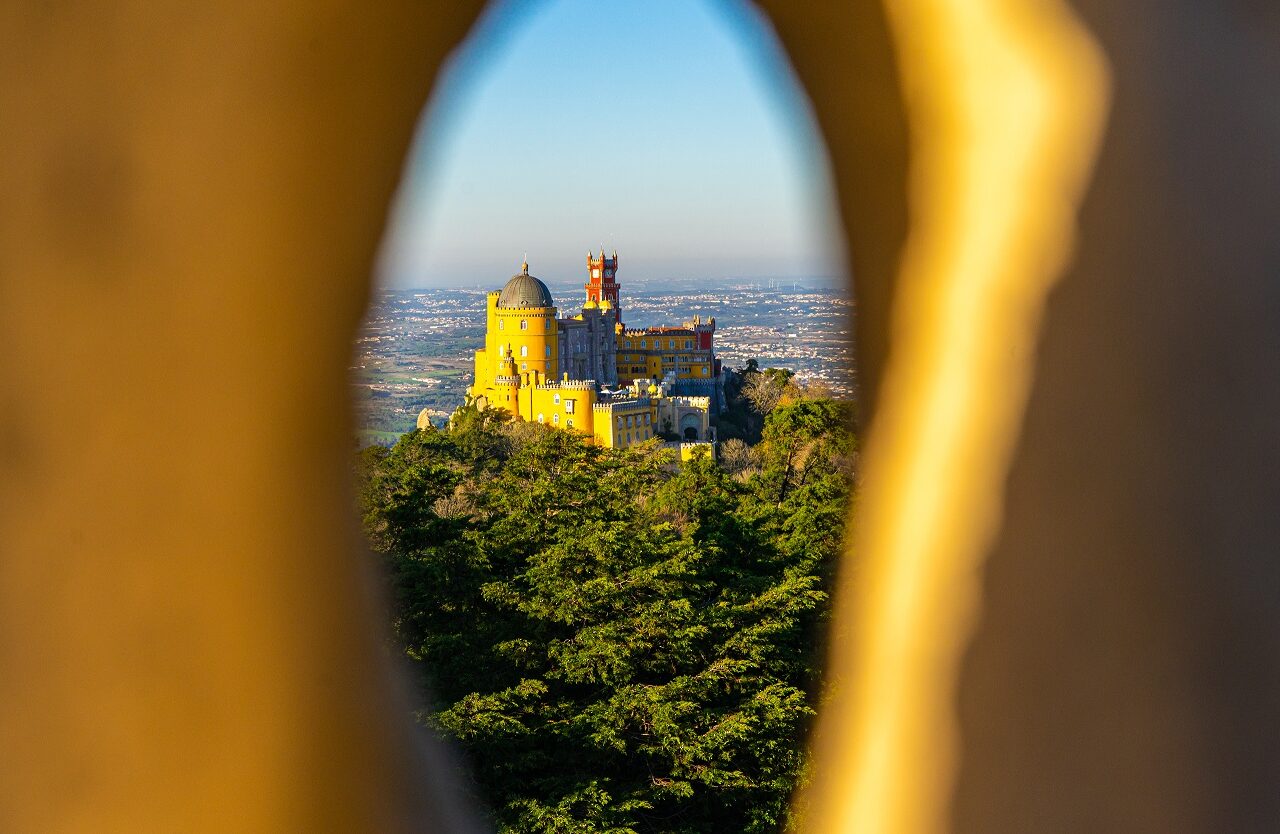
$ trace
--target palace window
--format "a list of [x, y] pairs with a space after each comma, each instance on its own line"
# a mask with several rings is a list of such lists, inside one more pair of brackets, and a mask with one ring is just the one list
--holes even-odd
[[554, 404], [558, 405], [561, 404], [561, 396], [558, 392], [553, 396]]
[[501, 319], [499, 321], [499, 330], [504, 330], [505, 328], [505, 321]]
[[685, 349], [690, 349], [692, 348], [692, 344], [691, 340], [686, 340], [684, 344]]
[[709, 370], [707, 366], [703, 365], [701, 369], [701, 372], [703, 376], [707, 376], [709, 374]]
[[641, 340], [640, 345], [641, 348], [643, 349], [647, 348], [647, 340]]
[[575, 399], [566, 399], [564, 406], [566, 413], [574, 413], [575, 409]]
[[559, 414], [557, 414], [559, 413], [553, 414], [553, 424], [559, 425]]
[[548, 343], [545, 347], [545, 356], [550, 359], [551, 353], [551, 347]]
[[522, 358], [528, 356], [528, 345], [522, 345], [520, 349], [520, 355]]
[[617, 427], [622, 429], [623, 425], [623, 419], [620, 415], [617, 418]]
[[528, 324], [527, 320], [521, 320], [520, 325], [520, 329], [523, 330], [527, 330], [528, 328]]
[[545, 421], [544, 415], [541, 413], [539, 413], [537, 419], [538, 424], [543, 424]]
[[528, 366], [527, 367], [527, 363], [521, 363], [521, 370], [527, 370]]
[[546, 326], [545, 329], [547, 330], [551, 330], [552, 328], [552, 321], [549, 317], [545, 322]]
[[618, 446], [622, 446], [623, 444], [623, 437], [621, 433], [619, 432], [617, 436], [617, 441], [616, 445]]

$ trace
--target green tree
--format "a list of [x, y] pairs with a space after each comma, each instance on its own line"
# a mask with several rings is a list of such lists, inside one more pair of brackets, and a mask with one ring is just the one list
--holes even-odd
[[476, 785], [500, 830], [514, 832], [762, 832], [779, 830], [804, 766], [803, 737], [816, 703], [815, 641], [827, 610], [827, 595], [849, 492], [852, 444], [843, 408], [831, 402], [802, 400], [774, 407], [765, 419], [757, 473], [735, 479], [707, 455], [679, 465], [658, 443], [625, 452], [588, 445], [574, 433], [506, 421], [501, 412], [464, 408], [446, 431], [422, 430], [405, 436], [391, 450], [367, 449], [361, 459], [361, 501], [370, 541], [390, 566], [396, 601], [395, 634], [431, 686], [421, 716], [466, 751]]

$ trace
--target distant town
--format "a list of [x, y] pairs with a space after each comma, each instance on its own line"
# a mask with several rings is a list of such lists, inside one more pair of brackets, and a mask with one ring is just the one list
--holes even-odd
[[[463, 401], [467, 387], [473, 383], [473, 353], [484, 344], [486, 288], [387, 290], [376, 292], [367, 318], [357, 338], [351, 376], [360, 444], [389, 443], [414, 427], [419, 414], [426, 408], [433, 422], [442, 424]], [[675, 283], [628, 285], [624, 293], [628, 326], [645, 327], [698, 315], [717, 319], [716, 354], [726, 368], [739, 368], [752, 358], [762, 367], [788, 367], [803, 383], [820, 384], [840, 399], [853, 397], [852, 302], [843, 289], [790, 282], [729, 282], [714, 288]], [[581, 293], [581, 283], [547, 282], [557, 300], [576, 301]]]

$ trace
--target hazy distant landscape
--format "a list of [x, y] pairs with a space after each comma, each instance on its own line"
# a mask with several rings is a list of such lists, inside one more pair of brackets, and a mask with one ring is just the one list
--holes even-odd
[[[360, 443], [389, 443], [413, 428], [421, 409], [432, 408], [434, 421], [441, 424], [463, 400], [466, 387], [472, 383], [473, 353], [483, 343], [485, 294], [489, 288], [382, 290], [375, 295], [368, 316], [356, 340], [352, 382]], [[821, 382], [838, 398], [852, 398], [852, 303], [843, 290], [787, 283], [780, 288], [758, 283], [701, 288], [690, 284], [643, 284], [623, 287], [623, 319], [628, 326], [640, 327], [682, 321], [696, 314], [717, 319], [716, 353], [726, 367], [738, 367], [755, 357], [762, 367], [783, 367], [793, 370], [802, 382]], [[581, 309], [581, 284], [549, 284], [563, 316]]]

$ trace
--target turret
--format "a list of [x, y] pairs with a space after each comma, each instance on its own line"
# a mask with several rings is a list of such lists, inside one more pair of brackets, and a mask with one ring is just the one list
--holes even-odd
[[585, 286], [587, 303], [608, 301], [617, 312], [617, 320], [621, 322], [621, 310], [619, 302], [619, 285], [616, 279], [618, 259], [616, 250], [611, 258], [606, 256], [603, 245], [598, 256], [588, 253], [587, 260], [588, 280]]

